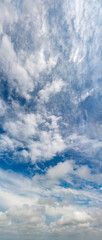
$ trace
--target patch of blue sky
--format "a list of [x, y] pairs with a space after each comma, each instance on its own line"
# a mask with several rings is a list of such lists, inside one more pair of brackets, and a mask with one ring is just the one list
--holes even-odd
[[[35, 164], [31, 163], [30, 158], [29, 156], [28, 159], [24, 160], [23, 156], [19, 154], [23, 151], [21, 150], [25, 150], [30, 151], [26, 148], [27, 147], [23, 148], [20, 147], [16, 149], [16, 153], [11, 151], [7, 151], [1, 150], [1, 167], [4, 169], [10, 169], [10, 168], [16, 172], [22, 172], [22, 174], [27, 175], [30, 177], [32, 177], [32, 175], [39, 174], [46, 174], [46, 172], [49, 167], [53, 167], [57, 165], [59, 162], [63, 162], [62, 163], [67, 160], [69, 161], [74, 160], [77, 166], [81, 167], [82, 166], [89, 166], [91, 170], [94, 174], [96, 173], [98, 168], [97, 164], [93, 158], [86, 158], [85, 155], [77, 151], [72, 150], [70, 149], [69, 151], [56, 155], [53, 159], [46, 161], [39, 161]], [[1, 134], [4, 134], [5, 132], [1, 126]], [[68, 183], [65, 183], [65, 186], [68, 186]], [[82, 185], [82, 182], [79, 183]], [[19, 157], [19, 162], [18, 160]], [[77, 179], [76, 182], [77, 184]]]
[[51, 216], [47, 215], [46, 216], [46, 225], [49, 226], [50, 226], [50, 224], [54, 222], [59, 220], [61, 216], [62, 215], [60, 215], [56, 217]]
[[[3, 170], [10, 170], [10, 169], [16, 173], [21, 173], [25, 176], [32, 177], [32, 174], [33, 176], [35, 171], [34, 170], [35, 165], [32, 165], [30, 162], [30, 160], [28, 160], [28, 163], [23, 161], [24, 160], [23, 158], [18, 155], [18, 156], [15, 156], [15, 154], [10, 152], [6, 153], [7, 152], [3, 152], [2, 154], [1, 152], [0, 159], [0, 165]], [[19, 162], [17, 161], [18, 157], [19, 156], [19, 160], [20, 160]]]
[[9, 102], [9, 89], [8, 78], [4, 71], [2, 69], [0, 72], [0, 95], [1, 99], [4, 99], [6, 103]]

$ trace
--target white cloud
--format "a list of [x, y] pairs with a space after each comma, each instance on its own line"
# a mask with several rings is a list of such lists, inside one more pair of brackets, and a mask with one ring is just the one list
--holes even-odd
[[4, 0], [5, 1], [0, 1], [0, 35], [3, 34], [4, 30], [5, 24], [9, 24], [11, 25], [15, 22], [17, 22], [18, 18], [16, 11], [16, 9], [12, 6], [14, 5], [10, 4], [10, 1]]
[[54, 167], [52, 167], [48, 169], [47, 175], [50, 179], [51, 178], [55, 179], [58, 178], [56, 179], [65, 178], [67, 174], [69, 174], [73, 173], [73, 163], [68, 161], [63, 162], [65, 163], [61, 162], [63, 163], [59, 163]]
[[82, 101], [83, 101], [88, 97], [93, 95], [96, 89], [94, 89], [92, 88], [91, 90], [83, 92], [80, 98], [79, 102]]
[[66, 146], [60, 134], [53, 131], [48, 130], [50, 131], [46, 132], [48, 131], [43, 131], [39, 132], [39, 136], [40, 140], [39, 141], [35, 141], [35, 142], [31, 140], [28, 145], [29, 148], [31, 153], [31, 157], [32, 161], [34, 161], [38, 159], [41, 160], [39, 159], [44, 159], [48, 160], [54, 157], [56, 154], [61, 152], [65, 150]]
[[1, 143], [1, 147], [0, 147], [2, 151], [9, 149], [14, 150], [14, 145], [15, 141], [14, 141], [7, 136], [6, 135], [2, 135], [4, 136], [1, 136], [0, 143]]
[[51, 83], [48, 83], [45, 87], [45, 88], [39, 91], [40, 101], [43, 101], [48, 102], [49, 98], [55, 94], [60, 92], [63, 86], [65, 86], [65, 83], [60, 79], [58, 80], [56, 80]]
[[29, 95], [28, 95], [30, 91], [33, 91], [34, 85], [31, 79], [26, 71], [22, 65], [17, 57], [15, 50], [14, 52], [13, 44], [11, 42], [10, 37], [9, 39], [7, 35], [4, 35], [2, 39], [1, 47], [0, 52], [0, 58], [2, 62], [2, 67], [5, 71], [9, 78], [9, 80], [11, 84], [11, 88], [16, 88], [17, 93], [19, 93], [23, 96], [27, 98], [29, 98]]
[[84, 227], [88, 227], [86, 228], [90, 227], [90, 222], [93, 222], [94, 219], [87, 213], [83, 211], [76, 211], [73, 207], [73, 209], [71, 212], [69, 209], [69, 213], [68, 213], [64, 215], [57, 221], [55, 225], [52, 222], [52, 229], [62, 231], [62, 228], [66, 229], [68, 227], [76, 225], [77, 228], [81, 226], [79, 225], [80, 223], [82, 228], [82, 226]]
[[4, 116], [7, 109], [7, 107], [4, 101], [0, 99], [0, 116]]
[[[43, 159], [47, 160], [52, 158], [53, 157], [58, 153], [65, 150], [66, 146], [66, 145], [61, 135], [59, 130], [58, 121], [61, 118], [58, 118], [53, 115], [49, 115], [43, 114], [43, 112], [40, 114], [35, 114], [31, 113], [31, 114], [20, 113], [18, 107], [17, 114], [17, 119], [12, 121], [8, 120], [8, 122], [5, 122], [3, 126], [4, 129], [7, 133], [7, 135], [3, 136], [2, 135], [1, 142], [2, 149], [10, 148], [12, 151], [12, 149], [16, 149], [16, 147], [20, 146], [23, 148], [21, 154], [26, 157], [30, 157], [32, 162], [34, 162]], [[41, 130], [40, 127], [41, 123], [45, 129], [46, 130]], [[29, 150], [28, 151], [24, 149], [25, 147]]]
[[38, 79], [41, 72], [47, 72], [47, 73], [51, 71], [54, 66], [55, 68], [55, 66], [57, 62], [57, 57], [52, 56], [46, 61], [44, 53], [45, 48], [44, 50], [42, 46], [42, 49], [38, 49], [40, 50], [36, 52], [27, 57], [25, 65], [25, 68], [28, 72], [30, 76], [31, 74], [31, 77], [33, 77], [37, 79], [36, 81], [39, 81], [39, 79]]
[[[91, 132], [90, 131], [89, 126], [86, 132], [86, 134], [84, 134], [78, 135], [77, 133], [77, 129], [75, 134], [74, 132], [72, 135], [71, 135], [67, 137], [66, 142], [69, 149], [74, 149], [74, 150], [82, 152], [83, 154], [87, 154], [84, 156], [93, 156], [93, 154], [96, 154], [99, 150], [100, 149], [101, 151], [102, 143], [100, 139], [98, 139], [98, 133], [97, 135], [96, 133], [97, 136], [93, 137]], [[96, 128], [97, 130], [97, 125]], [[89, 134], [90, 132], [90, 136]], [[90, 152], [89, 150], [90, 148]]]

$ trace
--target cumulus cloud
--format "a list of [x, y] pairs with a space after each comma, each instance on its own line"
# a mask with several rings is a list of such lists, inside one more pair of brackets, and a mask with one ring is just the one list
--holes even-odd
[[[6, 132], [8, 133], [8, 137], [6, 135], [1, 138], [1, 145], [3, 149], [4, 144], [4, 140], [6, 145], [7, 145], [7, 138], [8, 140], [8, 149], [10, 146], [9, 142], [12, 142], [11, 151], [13, 146], [15, 150], [19, 146], [21, 146], [23, 151], [21, 153], [24, 157], [25, 149], [26, 147], [28, 152], [27, 156], [29, 156], [33, 162], [37, 160], [44, 159], [49, 159], [56, 155], [57, 152], [59, 152], [63, 151], [66, 147], [66, 145], [60, 133], [57, 122], [59, 118], [57, 118], [54, 116], [49, 116], [38, 114], [32, 114], [34, 113], [28, 114], [24, 114], [18, 113], [18, 119], [16, 120], [5, 122], [3, 127]], [[44, 125], [42, 126], [46, 129], [40, 129], [40, 125]]]
[[[43, 178], [41, 183], [39, 183], [39, 177], [37, 182], [32, 179], [25, 177], [21, 174], [19, 174], [9, 171], [0, 170], [0, 180], [1, 184], [0, 193], [0, 203], [1, 207], [0, 218], [0, 225], [1, 231], [6, 237], [6, 233], [10, 234], [11, 238], [13, 238], [13, 234], [17, 232], [17, 239], [19, 238], [18, 229], [21, 237], [22, 234], [22, 240], [26, 235], [32, 238], [34, 234], [40, 237], [40, 234], [48, 236], [50, 233], [52, 237], [54, 233], [63, 232], [65, 231], [70, 237], [70, 232], [74, 237], [74, 233], [83, 232], [87, 230], [90, 234], [90, 229], [94, 231], [94, 227], [96, 226], [96, 231], [98, 231], [97, 227], [102, 225], [100, 216], [97, 211], [98, 211], [98, 204], [96, 208], [92, 206], [94, 206], [96, 198], [97, 196], [97, 201], [100, 197], [102, 203], [101, 196], [98, 191], [94, 192], [94, 190], [78, 190], [66, 189], [63, 187], [49, 185], [49, 190], [46, 186], [46, 176], [48, 179], [48, 174]], [[78, 199], [76, 199], [76, 204], [71, 200], [76, 194], [82, 202], [82, 196], [85, 202], [85, 198], [90, 198], [91, 201], [93, 201], [93, 205], [88, 207], [86, 206], [78, 206], [77, 203]], [[60, 202], [58, 199], [59, 196], [62, 200]]]
[[53, 179], [59, 178], [63, 178], [67, 175], [66, 174], [74, 172], [73, 171], [73, 164], [71, 162], [67, 161], [63, 162], [65, 163], [58, 163], [55, 167], [49, 168], [47, 173], [48, 177], [52, 178]]

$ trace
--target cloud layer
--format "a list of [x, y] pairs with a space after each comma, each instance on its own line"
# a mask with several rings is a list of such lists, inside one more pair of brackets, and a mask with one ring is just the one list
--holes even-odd
[[102, 15], [102, 6], [101, 1], [77, 0], [52, 1], [42, 0], [5, 0], [0, 2], [0, 158], [1, 162], [0, 169], [0, 233], [3, 240], [12, 239], [33, 239], [35, 235], [37, 240], [44, 239], [62, 239], [64, 233], [64, 240], [69, 238], [73, 240], [86, 239], [101, 239], [102, 229], [101, 212], [102, 198], [101, 194], [102, 190], [102, 165], [101, 161], [102, 151], [102, 115], [101, 111], [102, 105], [102, 93], [101, 89], [102, 69], [102, 33], [101, 29]]

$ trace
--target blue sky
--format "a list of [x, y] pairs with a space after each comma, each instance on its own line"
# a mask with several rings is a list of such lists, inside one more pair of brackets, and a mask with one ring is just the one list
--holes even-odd
[[102, 5], [101, 0], [63, 0], [21, 0], [5, 0], [0, 2], [0, 232], [1, 240], [21, 240], [25, 239], [30, 240], [48, 240], [52, 239], [77, 240], [93, 239], [101, 240], [102, 232], [102, 140], [102, 89], [101, 85], [102, 75]]

